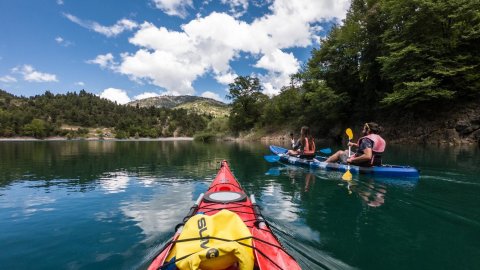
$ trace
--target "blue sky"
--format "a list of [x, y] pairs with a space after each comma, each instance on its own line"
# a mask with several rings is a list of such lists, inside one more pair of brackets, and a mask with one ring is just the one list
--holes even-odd
[[273, 95], [279, 92], [281, 87], [288, 84], [289, 76], [297, 71], [309, 59], [312, 48], [319, 47], [319, 41], [328, 31], [333, 22], [339, 22], [345, 15], [350, 0], [201, 0], [130, 0], [0, 0], [0, 37], [0, 88], [16, 95], [30, 96], [44, 93], [47, 89], [55, 94], [83, 90], [123, 103], [136, 99], [158, 95], [193, 95], [209, 97], [224, 101], [228, 90], [228, 84], [237, 76], [253, 75], [260, 78], [266, 94]]

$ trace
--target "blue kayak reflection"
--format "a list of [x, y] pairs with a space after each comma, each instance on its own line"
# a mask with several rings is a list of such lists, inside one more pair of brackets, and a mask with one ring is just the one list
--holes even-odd
[[345, 181], [341, 179], [341, 172], [323, 171], [313, 170], [306, 168], [285, 164], [284, 165], [270, 168], [265, 174], [274, 177], [287, 176], [290, 180], [290, 184], [297, 184], [301, 190], [302, 193], [307, 193], [313, 189], [318, 179], [321, 181], [335, 181], [340, 188], [346, 189], [346, 193], [352, 196], [356, 196], [361, 200], [363, 204], [369, 207], [380, 207], [385, 203], [386, 199], [387, 190], [391, 185], [401, 189], [404, 188], [410, 189], [415, 187], [418, 181], [400, 181], [397, 179], [382, 178], [376, 177], [355, 177], [350, 181]]

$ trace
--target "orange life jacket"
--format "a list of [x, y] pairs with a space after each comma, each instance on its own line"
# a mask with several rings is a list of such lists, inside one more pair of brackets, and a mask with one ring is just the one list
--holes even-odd
[[312, 147], [310, 151], [309, 142], [308, 138], [305, 138], [305, 145], [303, 150], [303, 154], [306, 155], [314, 155], [315, 153], [315, 144], [313, 140], [312, 141]]

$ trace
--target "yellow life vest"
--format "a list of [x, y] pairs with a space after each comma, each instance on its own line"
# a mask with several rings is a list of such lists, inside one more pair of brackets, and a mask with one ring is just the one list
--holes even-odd
[[[186, 223], [178, 239], [179, 240], [195, 238], [200, 239], [182, 242], [177, 242], [175, 246], [175, 256], [177, 260], [176, 266], [181, 270], [194, 270], [198, 269], [207, 270], [224, 269], [236, 263], [239, 270], [251, 270], [254, 266], [254, 257], [252, 248], [244, 246], [234, 241], [225, 241], [206, 238], [207, 236], [231, 240], [246, 238], [248, 239], [237, 241], [252, 247], [251, 233], [239, 216], [231, 211], [225, 209], [211, 216], [198, 214], [190, 218]], [[188, 256], [186, 258], [179, 260], [178, 259]]]

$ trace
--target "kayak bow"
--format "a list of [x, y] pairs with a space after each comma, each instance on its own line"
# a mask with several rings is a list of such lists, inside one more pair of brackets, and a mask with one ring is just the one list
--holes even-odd
[[260, 208], [256, 203], [254, 195], [248, 196], [234, 177], [226, 161], [222, 161], [218, 174], [205, 194], [201, 194], [181, 224], [177, 225], [175, 234], [160, 251], [154, 259], [148, 269], [177, 269], [184, 270], [188, 269], [249, 270], [254, 269], [258, 270], [277, 269], [301, 269], [293, 257], [287, 253], [271, 230], [268, 224], [261, 215]]

